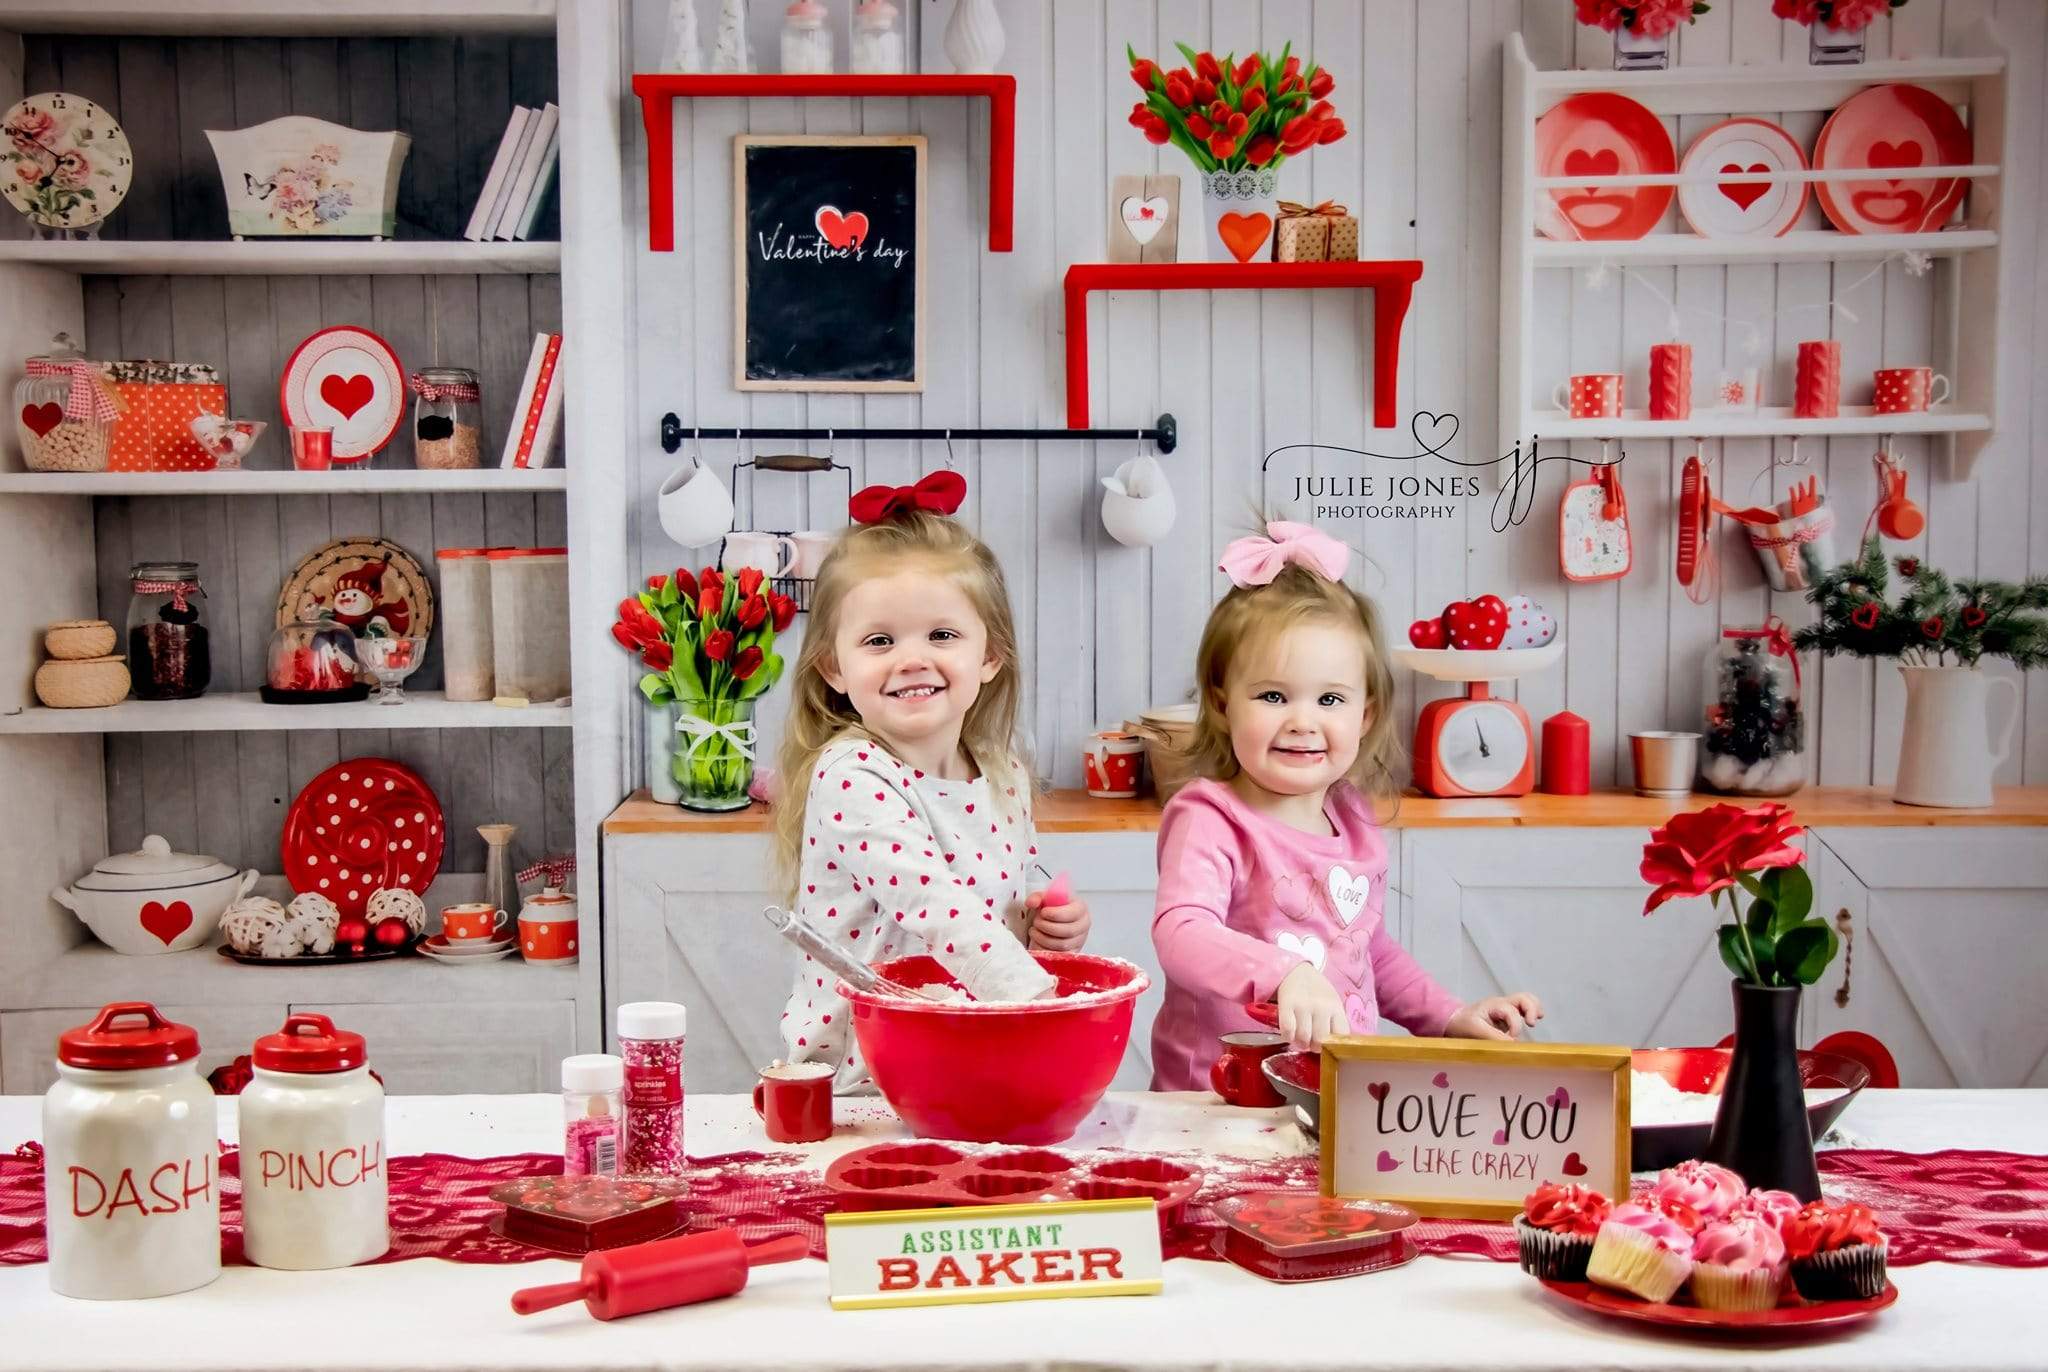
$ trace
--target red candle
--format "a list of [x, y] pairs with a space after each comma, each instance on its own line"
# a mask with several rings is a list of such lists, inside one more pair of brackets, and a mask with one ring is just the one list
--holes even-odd
[[1795, 380], [1795, 418], [1836, 418], [1839, 411], [1841, 368], [1841, 346], [1838, 340], [1804, 341], [1798, 344]]
[[1539, 790], [1546, 794], [1565, 795], [1586, 795], [1590, 789], [1590, 727], [1585, 719], [1569, 711], [1562, 711], [1543, 720]]
[[1649, 382], [1649, 418], [1656, 420], [1681, 420], [1690, 417], [1692, 380], [1691, 368], [1692, 350], [1687, 343], [1667, 342], [1652, 345], [1650, 351]]

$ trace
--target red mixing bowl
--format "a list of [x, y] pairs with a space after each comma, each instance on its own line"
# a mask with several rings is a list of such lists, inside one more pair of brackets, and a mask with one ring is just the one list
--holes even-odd
[[[1057, 1143], [1069, 1138], [1112, 1081], [1128, 1043], [1136, 1000], [1150, 985], [1144, 971], [1131, 963], [1083, 954], [1039, 952], [1033, 958], [1060, 979], [1061, 998], [1014, 1005], [912, 1001], [875, 995], [840, 982], [839, 991], [851, 1003], [855, 1036], [877, 1088], [918, 1137], [1034, 1145]], [[928, 956], [878, 963], [876, 971], [905, 987], [954, 984], [942, 965]]]

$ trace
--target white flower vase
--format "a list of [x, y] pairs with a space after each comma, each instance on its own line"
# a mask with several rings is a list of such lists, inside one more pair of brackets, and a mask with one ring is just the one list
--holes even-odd
[[[1988, 677], [1977, 667], [1942, 666], [1899, 666], [1906, 690], [1906, 707], [1893, 800], [1902, 804], [1949, 808], [1988, 807], [1993, 801], [1992, 775], [2008, 752], [2020, 710], [2018, 685], [2011, 677]], [[1988, 743], [1988, 689], [1995, 684], [2012, 694], [2012, 708], [1999, 731], [1996, 746]]]
[[1005, 48], [1006, 37], [994, 0], [958, 0], [944, 32], [943, 47], [956, 71], [962, 73], [991, 73]]
[[1670, 34], [1652, 37], [1636, 33], [1624, 26], [1614, 30], [1614, 66], [1616, 70], [1661, 70], [1670, 66]]
[[1201, 174], [1204, 229], [1198, 244], [1190, 244], [1188, 235], [1183, 235], [1181, 247], [1185, 260], [1225, 263], [1256, 260], [1270, 251], [1278, 177], [1276, 169], [1246, 169], [1237, 171], [1218, 171]]

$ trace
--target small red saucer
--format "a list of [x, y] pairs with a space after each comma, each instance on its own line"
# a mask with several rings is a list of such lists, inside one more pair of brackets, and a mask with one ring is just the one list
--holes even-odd
[[1542, 1286], [1567, 1301], [1600, 1314], [1650, 1324], [1728, 1331], [1789, 1331], [1840, 1326], [1866, 1319], [1897, 1301], [1898, 1289], [1888, 1282], [1881, 1294], [1867, 1300], [1804, 1301], [1787, 1281], [1785, 1294], [1777, 1308], [1764, 1311], [1714, 1311], [1691, 1305], [1647, 1302], [1626, 1294], [1583, 1282], [1544, 1281]]

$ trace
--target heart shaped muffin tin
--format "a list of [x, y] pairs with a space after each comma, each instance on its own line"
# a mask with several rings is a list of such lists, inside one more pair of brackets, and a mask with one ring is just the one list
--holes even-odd
[[874, 1145], [844, 1155], [829, 1166], [824, 1180], [844, 1211], [1138, 1198], [1155, 1200], [1163, 1223], [1173, 1223], [1204, 1180], [1201, 1174], [1188, 1166], [1139, 1153], [1078, 1156], [1050, 1149], [1001, 1148], [979, 1151], [934, 1141]]

